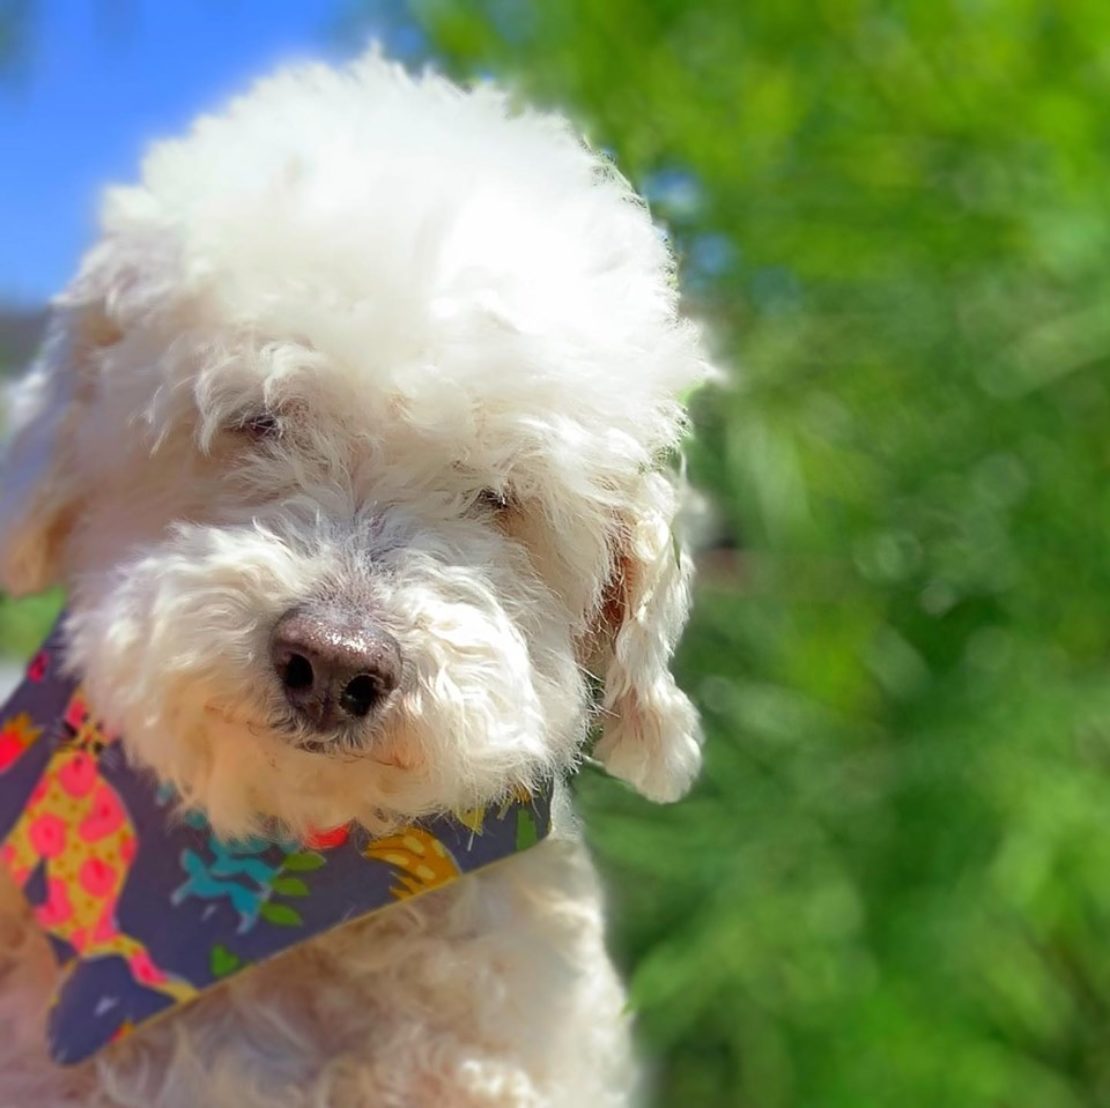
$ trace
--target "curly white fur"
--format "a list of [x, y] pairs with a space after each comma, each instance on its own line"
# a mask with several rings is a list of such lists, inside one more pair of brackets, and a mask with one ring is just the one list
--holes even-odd
[[[628, 184], [559, 118], [515, 109], [492, 87], [465, 92], [433, 74], [415, 78], [374, 55], [342, 71], [312, 66], [283, 72], [147, 157], [141, 184], [108, 193], [101, 241], [55, 306], [45, 349], [14, 397], [14, 436], [0, 504], [0, 575], [15, 592], [62, 580], [71, 590], [70, 655], [106, 722], [123, 728], [128, 750], [234, 834], [277, 820], [294, 832], [356, 820], [376, 831], [426, 813], [483, 802], [573, 768], [591, 724], [590, 674], [604, 682], [598, 757], [651, 797], [672, 800], [687, 788], [701, 759], [696, 715], [667, 669], [688, 609], [688, 566], [673, 537], [678, 490], [663, 461], [684, 430], [680, 396], [708, 372], [695, 329], [678, 316], [670, 254]], [[571, 818], [564, 812], [553, 840], [489, 872], [308, 945], [228, 986], [71, 1073], [50, 1068], [35, 1040], [49, 968], [10, 895], [1, 1017], [22, 1035], [0, 1049], [0, 1103], [219, 1105], [624, 1105], [633, 1088], [620, 990], [604, 953], [598, 893]], [[282, 719], [283, 693], [269, 662], [268, 640], [281, 614], [306, 602], [334, 612], [367, 611], [397, 640], [404, 661], [400, 685], [382, 715], [322, 755]]]

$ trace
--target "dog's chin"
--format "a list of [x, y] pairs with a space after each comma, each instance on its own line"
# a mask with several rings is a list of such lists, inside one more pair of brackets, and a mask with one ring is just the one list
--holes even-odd
[[363, 727], [320, 734], [302, 729], [279, 717], [209, 697], [200, 712], [163, 713], [157, 733], [139, 724], [123, 732], [129, 755], [177, 793], [183, 807], [202, 811], [217, 833], [229, 839], [261, 834], [308, 838], [314, 833], [355, 822], [375, 832], [391, 830], [439, 807], [436, 788], [426, 771], [426, 759], [411, 748], [411, 738], [384, 727]]
[[[255, 683], [256, 699], [246, 699], [221, 684], [184, 677], [160, 687], [150, 701], [131, 702], [120, 726], [129, 755], [177, 792], [183, 805], [203, 812], [219, 836], [230, 838], [276, 833], [306, 839], [320, 831], [354, 823], [374, 834], [391, 832], [429, 815], [475, 808], [498, 800], [518, 788], [530, 788], [553, 771], [533, 718], [499, 716], [503, 739], [497, 744], [488, 742], [489, 726], [468, 735], [464, 715], [429, 719], [428, 703], [398, 695], [375, 719], [320, 732], [290, 718], [262, 683]], [[488, 721], [475, 707], [470, 713]]]

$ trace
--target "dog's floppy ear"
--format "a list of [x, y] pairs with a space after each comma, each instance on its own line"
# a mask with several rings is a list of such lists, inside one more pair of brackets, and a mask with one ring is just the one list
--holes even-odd
[[682, 551], [674, 532], [678, 493], [675, 481], [660, 473], [643, 474], [635, 513], [622, 519], [615, 538], [612, 576], [602, 612], [608, 642], [603, 669], [602, 734], [593, 752], [610, 773], [632, 784], [645, 796], [664, 803], [678, 799], [688, 790], [701, 764], [701, 735], [697, 713], [670, 673], [669, 664], [690, 609], [690, 560]]
[[74, 454], [79, 423], [95, 386], [93, 376], [96, 350], [117, 341], [120, 335], [106, 315], [102, 298], [81, 302], [63, 298], [52, 308], [45, 340], [37, 358], [7, 397], [8, 441], [0, 474], [0, 586], [17, 596], [40, 590], [58, 582], [60, 549], [80, 499], [79, 473]]

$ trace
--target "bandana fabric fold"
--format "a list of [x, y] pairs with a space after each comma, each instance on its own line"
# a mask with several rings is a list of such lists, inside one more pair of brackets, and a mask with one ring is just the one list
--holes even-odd
[[534, 844], [550, 831], [551, 789], [483, 809], [422, 821], [386, 838], [373, 839], [351, 827], [316, 836], [308, 845], [265, 840], [221, 841], [198, 812], [179, 813], [173, 795], [127, 763], [122, 747], [92, 719], [80, 688], [61, 668], [62, 637], [58, 627], [28, 668], [24, 681], [0, 712], [0, 862], [23, 891], [63, 970], [47, 1023], [50, 1053], [59, 1063], [77, 1063], [139, 1025], [250, 967], [333, 927], [441, 886]]

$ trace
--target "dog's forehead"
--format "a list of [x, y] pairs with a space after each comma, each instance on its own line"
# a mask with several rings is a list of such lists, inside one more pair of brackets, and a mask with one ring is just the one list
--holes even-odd
[[[185, 139], [157, 144], [145, 161], [141, 187], [110, 192], [104, 215], [108, 231], [126, 240], [141, 230], [173, 238], [183, 284], [211, 290], [243, 319], [364, 340], [368, 322], [380, 345], [392, 352], [421, 347], [430, 328], [492, 322], [538, 334], [575, 322], [603, 339], [606, 329], [633, 328], [673, 307], [668, 255], [642, 205], [606, 161], [586, 148], [560, 119], [512, 111], [505, 98], [487, 89], [466, 94], [433, 75], [417, 79], [372, 58], [349, 73], [297, 69], [258, 86], [222, 115], [203, 119]], [[593, 315], [604, 308], [605, 329]]]
[[[507, 98], [488, 90], [465, 93], [434, 75], [414, 79], [377, 58], [346, 71], [296, 69], [258, 86], [223, 115], [204, 120], [183, 140], [161, 144], [147, 157], [141, 186], [110, 193], [104, 220], [108, 244], [163, 243], [156, 253], [174, 262], [147, 282], [156, 292], [200, 305], [198, 347], [216, 354], [190, 370], [217, 382], [212, 398], [259, 385], [274, 394], [300, 389], [318, 404], [356, 408], [360, 415], [474, 443], [543, 442], [544, 451], [639, 443], [633, 465], [672, 442], [680, 419], [675, 398], [705, 374], [697, 334], [679, 321], [670, 256], [645, 207], [605, 160], [585, 147], [562, 120], [510, 108]], [[150, 319], [140, 277], [134, 297], [136, 319]]]

